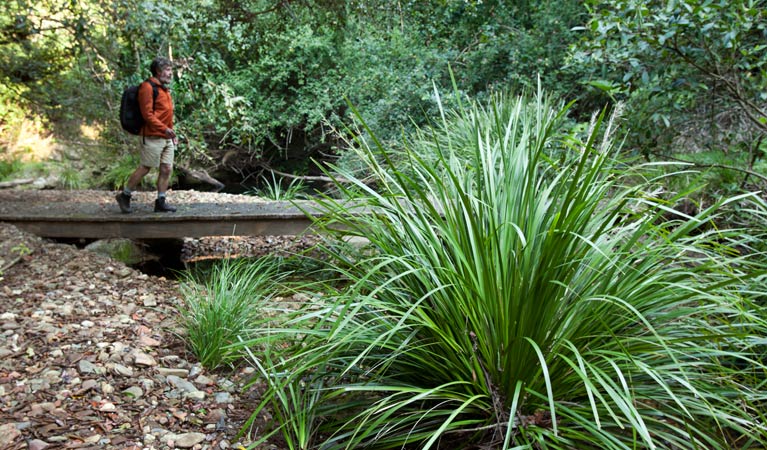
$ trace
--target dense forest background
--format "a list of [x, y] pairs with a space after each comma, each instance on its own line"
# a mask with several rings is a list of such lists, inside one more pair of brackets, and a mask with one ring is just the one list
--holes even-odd
[[[483, 0], [384, 1], [380, 0], [221, 0], [140, 2], [131, 0], [8, 0], [0, 6], [0, 140], [5, 178], [30, 170], [58, 170], [58, 182], [64, 186], [113, 188], [135, 167], [134, 140], [120, 129], [117, 116], [122, 89], [149, 76], [148, 64], [155, 55], [170, 57], [176, 65], [173, 87], [178, 131], [182, 138], [176, 165], [183, 169], [203, 169], [216, 176], [255, 180], [271, 169], [297, 176], [317, 174], [322, 162], [355, 165], [345, 150], [358, 128], [350, 105], [357, 109], [378, 138], [393, 147], [400, 144], [402, 136], [438, 117], [438, 94], [446, 106], [465, 97], [480, 100], [498, 91], [517, 93], [541, 87], [564, 102], [575, 101], [570, 118], [584, 124], [596, 110], [623, 105], [626, 154], [646, 158], [678, 159], [695, 164], [713, 192], [767, 185], [764, 136], [767, 131], [767, 2], [760, 0], [709, 1], [557, 0], [546, 2]], [[41, 169], [44, 160], [56, 162]]]

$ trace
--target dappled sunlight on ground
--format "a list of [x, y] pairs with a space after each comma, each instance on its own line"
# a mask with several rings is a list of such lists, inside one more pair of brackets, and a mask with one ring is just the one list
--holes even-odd
[[40, 123], [32, 120], [24, 120], [15, 130], [4, 130], [3, 136], [0, 139], [2, 146], [7, 149], [6, 157], [10, 157], [24, 161], [43, 161], [49, 159], [56, 150], [57, 145], [52, 135], [44, 132]]

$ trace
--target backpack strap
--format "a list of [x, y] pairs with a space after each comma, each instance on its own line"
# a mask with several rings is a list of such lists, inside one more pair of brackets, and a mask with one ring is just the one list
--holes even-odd
[[158, 95], [158, 85], [154, 83], [151, 79], [144, 80], [149, 83], [153, 90], [153, 110], [154, 108], [154, 102], [156, 99]]
[[[158, 95], [158, 85], [156, 84], [148, 78], [144, 81], [148, 83], [149, 83], [152, 88], [153, 92], [153, 103], [152, 107], [154, 112], [155, 106], [155, 102]], [[146, 142], [145, 137], [146, 136], [142, 134], [142, 139], [145, 144]]]

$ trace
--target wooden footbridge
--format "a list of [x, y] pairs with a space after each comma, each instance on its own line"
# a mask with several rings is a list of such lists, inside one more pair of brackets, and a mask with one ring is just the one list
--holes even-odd
[[296, 204], [289, 202], [210, 202], [200, 201], [178, 202], [178, 197], [170, 199], [179, 211], [172, 213], [156, 213], [152, 211], [151, 199], [134, 201], [134, 213], [122, 214], [111, 194], [91, 202], [76, 202], [66, 201], [66, 194], [62, 194], [61, 198], [43, 193], [17, 193], [12, 198], [6, 191], [0, 194], [0, 222], [10, 223], [21, 229], [42, 237], [59, 238], [107, 238], [156, 239], [213, 236], [239, 236], [296, 235], [304, 232], [313, 224], [305, 211], [312, 212], [312, 202], [300, 202]]

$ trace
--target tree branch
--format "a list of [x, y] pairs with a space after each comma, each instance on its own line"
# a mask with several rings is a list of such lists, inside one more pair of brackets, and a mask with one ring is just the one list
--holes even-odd
[[691, 164], [697, 168], [718, 168], [723, 169], [730, 170], [743, 173], [757, 178], [767, 183], [767, 176], [758, 173], [751, 170], [737, 167], [720, 164], [702, 164], [691, 161], [686, 160], [679, 158], [664, 156], [664, 158], [686, 163]]

